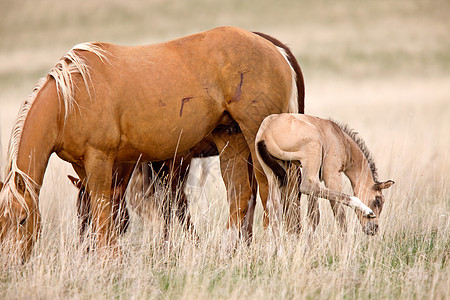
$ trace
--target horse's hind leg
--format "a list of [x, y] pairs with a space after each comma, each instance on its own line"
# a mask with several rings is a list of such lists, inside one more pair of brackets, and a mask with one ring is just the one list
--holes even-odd
[[248, 170], [249, 181], [251, 189], [251, 195], [250, 199], [248, 203], [247, 211], [244, 218], [243, 226], [243, 230], [245, 230], [245, 235], [247, 239], [248, 244], [251, 242], [253, 234], [253, 225], [255, 206], [256, 208], [257, 189], [258, 187], [254, 171], [252, 162], [251, 155], [249, 155], [247, 166]]
[[252, 194], [252, 188], [250, 184], [248, 172], [248, 158], [250, 153], [245, 138], [241, 132], [231, 132], [225, 129], [216, 129], [212, 134], [215, 143], [220, 153], [220, 166], [222, 175], [227, 191], [227, 197], [229, 205], [229, 217], [228, 228], [232, 229], [234, 228], [240, 230], [241, 235], [245, 240], [249, 240], [248, 231], [243, 227], [243, 220], [248, 208], [248, 204]]

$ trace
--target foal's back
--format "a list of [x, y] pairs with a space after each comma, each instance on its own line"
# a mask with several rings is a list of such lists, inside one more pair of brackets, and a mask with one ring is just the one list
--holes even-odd
[[258, 140], [263, 139], [267, 141], [273, 142], [278, 145], [279, 149], [286, 152], [301, 151], [307, 145], [311, 143], [319, 143], [325, 152], [335, 151], [342, 155], [342, 151], [345, 151], [345, 136], [337, 124], [330, 120], [320, 118], [303, 114], [284, 113], [282, 114], [273, 114], [266, 118], [260, 126], [265, 130], [261, 130], [261, 135]]

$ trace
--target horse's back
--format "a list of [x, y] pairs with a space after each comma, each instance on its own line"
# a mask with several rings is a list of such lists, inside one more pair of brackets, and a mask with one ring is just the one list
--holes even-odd
[[[156, 93], [167, 98], [175, 92], [187, 94], [207, 89], [209, 96], [224, 99], [229, 101], [235, 101], [236, 88], [244, 79], [246, 85], [262, 85], [254, 80], [271, 77], [291, 77], [288, 65], [275, 46], [269, 41], [248, 31], [233, 27], [220, 27], [211, 30], [183, 37], [166, 42], [142, 46], [122, 46], [104, 43], [97, 43], [107, 54], [108, 59], [106, 62], [88, 52], [80, 54], [88, 56], [89, 62], [92, 67], [92, 77], [95, 81], [95, 86], [99, 88], [103, 85], [112, 91], [118, 94], [124, 91], [134, 94], [130, 88], [134, 86], [134, 90]], [[130, 97], [148, 99], [150, 97], [137, 97], [135, 94]], [[124, 101], [118, 97], [117, 101]], [[277, 88], [274, 83], [272, 88]]]

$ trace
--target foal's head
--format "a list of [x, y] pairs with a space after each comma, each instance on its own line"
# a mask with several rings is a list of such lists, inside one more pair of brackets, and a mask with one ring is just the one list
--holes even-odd
[[350, 175], [347, 171], [346, 174], [352, 182], [353, 188], [357, 197], [367, 206], [373, 211], [376, 217], [371, 219], [366, 218], [359, 212], [356, 213], [365, 233], [369, 235], [375, 235], [378, 230], [378, 218], [383, 208], [384, 202], [384, 197], [381, 191], [393, 185], [394, 181], [390, 180], [383, 182], [379, 182], [377, 169], [373, 158], [363, 139], [359, 135], [356, 131], [350, 129], [347, 125], [336, 123], [344, 133], [346, 133], [355, 144], [360, 151], [352, 151], [352, 160], [353, 170]]
[[12, 172], [4, 183], [0, 182], [0, 242], [2, 255], [6, 255], [14, 261], [25, 261], [29, 258], [31, 251], [40, 231], [40, 223], [41, 219], [38, 205], [37, 194], [38, 187], [34, 183], [29, 180], [24, 179], [20, 173]]
[[389, 180], [384, 182], [376, 182], [365, 188], [362, 192], [360, 196], [362, 202], [372, 209], [376, 217], [372, 219], [364, 218], [361, 213], [357, 211], [358, 218], [360, 221], [364, 232], [369, 235], [375, 235], [378, 230], [378, 218], [383, 208], [385, 200], [381, 190], [388, 188], [394, 184], [395, 181]]

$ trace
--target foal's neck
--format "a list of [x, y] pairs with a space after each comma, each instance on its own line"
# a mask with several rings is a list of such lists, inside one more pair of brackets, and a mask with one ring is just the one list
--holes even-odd
[[360, 148], [353, 140], [353, 139], [346, 134], [344, 134], [346, 139], [346, 143], [347, 163], [344, 172], [350, 181], [355, 195], [359, 197], [364, 193], [364, 190], [371, 186], [375, 183], [373, 178], [371, 169], [368, 161]]

